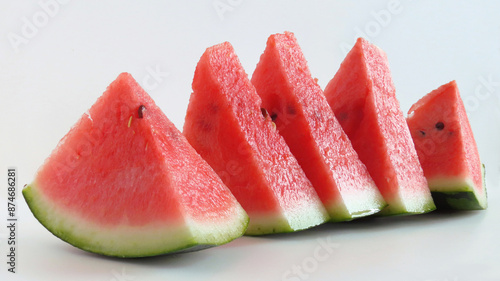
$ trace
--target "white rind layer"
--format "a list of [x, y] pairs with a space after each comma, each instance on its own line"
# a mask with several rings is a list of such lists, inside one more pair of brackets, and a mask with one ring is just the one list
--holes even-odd
[[168, 221], [156, 222], [140, 226], [118, 225], [107, 227], [93, 223], [64, 209], [60, 208], [39, 190], [35, 182], [23, 189], [23, 194], [31, 210], [37, 219], [51, 232], [56, 236], [76, 247], [87, 251], [105, 255], [121, 257], [133, 257], [152, 256], [186, 249], [202, 245], [195, 249], [224, 244], [242, 235], [246, 228], [248, 218], [239, 205], [239, 210], [232, 219], [223, 222], [218, 225], [203, 225], [189, 221]]
[[[476, 187], [475, 189], [473, 181], [471, 177], [435, 177], [428, 179], [429, 189], [434, 193], [440, 193], [451, 196], [462, 193], [463, 200], [476, 201], [479, 207], [483, 209], [487, 209], [487, 196], [485, 178], [485, 174], [484, 165], [481, 166], [482, 184], [482, 190], [478, 190]], [[468, 202], [464, 206], [460, 206], [458, 202], [454, 208], [462, 208], [467, 209], [468, 204], [475, 204], [472, 202]]]
[[473, 182], [471, 178], [466, 178], [458, 177], [454, 178], [446, 177], [435, 177], [428, 180], [429, 187], [431, 191], [436, 192], [471, 192], [475, 191], [473, 186]]
[[309, 202], [303, 206], [296, 206], [296, 208], [284, 212], [284, 215], [291, 229], [294, 231], [306, 229], [311, 227], [319, 225], [329, 220], [330, 218], [325, 208], [322, 204], [320, 200], [316, 200]]
[[[343, 203], [345, 207], [344, 212], [345, 216], [342, 220], [351, 220], [353, 219], [371, 215], [380, 212], [387, 204], [378, 190], [374, 183], [365, 186], [365, 188], [356, 190], [356, 192], [345, 192], [342, 196]], [[342, 211], [329, 208], [326, 206], [329, 212], [334, 213], [339, 213]]]
[[383, 215], [402, 215], [421, 214], [429, 212], [435, 210], [436, 208], [430, 192], [424, 193], [416, 191], [411, 187], [400, 186], [398, 189], [398, 196], [393, 198], [389, 201], [389, 205], [385, 208], [378, 214]]
[[292, 210], [282, 210], [278, 213], [255, 214], [257, 213], [250, 214], [251, 219], [247, 228], [246, 235], [257, 235], [292, 232], [303, 230], [325, 223], [329, 220], [329, 216], [321, 202], [319, 201], [309, 202], [303, 206], [297, 206]]

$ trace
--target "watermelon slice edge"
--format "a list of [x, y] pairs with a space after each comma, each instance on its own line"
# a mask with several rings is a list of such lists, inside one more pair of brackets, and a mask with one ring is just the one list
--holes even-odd
[[487, 209], [487, 196], [484, 164], [481, 164], [479, 153], [477, 147], [464, 105], [460, 95], [456, 81], [451, 81], [430, 92], [415, 103], [408, 112], [407, 123], [409, 128], [432, 195], [436, 202], [437, 207], [443, 209]]
[[183, 133], [191, 144], [219, 175], [233, 193], [250, 217], [250, 222], [245, 235], [257, 235], [292, 232], [309, 228], [324, 223], [329, 217], [314, 189], [290, 151], [284, 140], [275, 129], [269, 115], [263, 116], [261, 101], [242, 66], [232, 46], [228, 41], [206, 49], [198, 62], [194, 76], [191, 95], [185, 119]]
[[338, 71], [326, 86], [324, 93], [331, 107], [363, 163], [364, 163], [384, 198], [389, 205], [376, 215], [420, 214], [432, 211], [435, 207], [414, 147], [403, 113], [400, 108], [390, 71], [387, 56], [381, 49], [362, 38], [358, 38], [355, 44], [342, 62]]
[[224, 184], [211, 168], [196, 152], [182, 135], [155, 104], [151, 98], [128, 73], [122, 73], [62, 139], [38, 171], [33, 182], [25, 187], [22, 193], [30, 209], [39, 222], [53, 234], [72, 245], [87, 251], [104, 255], [120, 257], [142, 257], [204, 248], [224, 244], [242, 235], [248, 224], [248, 216]]
[[358, 156], [331, 109], [320, 87], [313, 78], [301, 49], [293, 33], [288, 32], [269, 35], [266, 46], [255, 69], [251, 80], [262, 100], [262, 106], [275, 115], [275, 122], [279, 132], [284, 138], [287, 144], [316, 190], [329, 214], [332, 222], [348, 221], [357, 218], [377, 213], [387, 205], [368, 172], [364, 164], [360, 161]]

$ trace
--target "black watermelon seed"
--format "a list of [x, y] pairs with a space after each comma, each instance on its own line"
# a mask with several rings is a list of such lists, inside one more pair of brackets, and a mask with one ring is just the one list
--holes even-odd
[[423, 137], [424, 136], [426, 135], [425, 131], [421, 130], [419, 131]]
[[275, 113], [271, 114], [270, 116], [273, 122], [274, 121], [277, 119], [277, 114]]
[[138, 118], [142, 119], [143, 117], [143, 113], [146, 108], [144, 105], [140, 105], [138, 109]]
[[348, 119], [349, 115], [347, 112], [340, 112], [337, 116], [336, 114], [337, 119], [343, 121]]
[[435, 129], [442, 130], [443, 130], [445, 126], [443, 122], [438, 122], [439, 123], [436, 123], [435, 127], [437, 128]]

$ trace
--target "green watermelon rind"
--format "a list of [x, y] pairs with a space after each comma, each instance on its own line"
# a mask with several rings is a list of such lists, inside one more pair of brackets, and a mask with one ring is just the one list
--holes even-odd
[[487, 208], [487, 192], [485, 178], [485, 170], [484, 163], [481, 167], [482, 171], [482, 187], [484, 191], [483, 195], [479, 194], [477, 190], [473, 186], [472, 182], [469, 180], [451, 180], [448, 182], [445, 180], [434, 181], [430, 188], [435, 203], [439, 209], [473, 210], [483, 210]]
[[[26, 186], [22, 191], [24, 197], [31, 211], [37, 220], [50, 232], [57, 237], [77, 248], [93, 253], [109, 256], [124, 258], [133, 258], [196, 251], [228, 243], [244, 234], [249, 221], [247, 214], [239, 214], [234, 217], [244, 218], [237, 220], [231, 225], [224, 226], [234, 234], [229, 237], [219, 237], [219, 239], [212, 237], [208, 243], [200, 243], [198, 239], [190, 234], [189, 227], [186, 227], [173, 236], [160, 232], [154, 234], [154, 228], [146, 229], [138, 229], [137, 236], [132, 240], [123, 239], [117, 236], [121, 233], [111, 233], [110, 239], [101, 241], [97, 244], [91, 238], [100, 235], [106, 238], [106, 230], [90, 227], [81, 219], [73, 219], [60, 210], [51, 202], [46, 199], [37, 189], [37, 185], [33, 183]], [[124, 247], [118, 247], [114, 249], [110, 249], [109, 244], [120, 244]]]
[[[407, 195], [401, 198], [401, 194], [398, 198], [387, 199], [388, 205], [383, 210], [376, 214], [378, 216], [388, 216], [413, 215], [424, 214], [436, 210], [436, 206], [433, 200], [431, 193], [430, 192], [415, 194], [412, 197], [414, 198], [408, 197], [412, 195]], [[401, 190], [401, 188], [398, 189]]]
[[277, 234], [290, 233], [309, 229], [320, 225], [328, 221], [328, 219], [325, 219], [320, 222], [311, 223], [300, 226], [293, 227], [285, 220], [267, 219], [258, 219], [258, 223], [250, 223], [248, 228], [246, 232], [245, 231], [245, 236], [257, 236]]
[[474, 192], [431, 192], [438, 209], [450, 209], [473, 210], [483, 210], [487, 207], [483, 207]]
[[[408, 204], [405, 206], [391, 202], [388, 206], [375, 215], [382, 216], [396, 216], [413, 215], [424, 214], [436, 210], [436, 206], [431, 197], [429, 201], [428, 199], [423, 205], [419, 204], [417, 207], [413, 207], [409, 208]], [[431, 196], [429, 192], [429, 198]]]
[[399, 187], [398, 189], [400, 193], [395, 197], [386, 199], [388, 205], [383, 210], [376, 214], [378, 216], [394, 216], [415, 215], [428, 213], [436, 210], [436, 206], [433, 200], [430, 190], [427, 189], [426, 192], [420, 192], [416, 194], [408, 193], [407, 192], [412, 189]]
[[315, 207], [310, 205], [304, 208], [299, 208], [296, 210], [286, 212], [284, 211], [278, 213], [266, 214], [254, 214], [250, 215], [251, 219], [245, 234], [247, 236], [255, 236], [273, 234], [294, 232], [308, 229], [320, 225], [329, 221], [330, 217], [323, 205], [319, 202], [317, 202]]
[[296, 231], [290, 227], [290, 226], [284, 218], [276, 218], [269, 217], [265, 218], [252, 218], [252, 219], [245, 233], [245, 236], [258, 236], [271, 234], [284, 233], [288, 233]]
[[[353, 216], [348, 210], [347, 210], [345, 206], [338, 206], [337, 204], [333, 206], [325, 206], [330, 216], [330, 218], [329, 222], [335, 223], [336, 222], [341, 222], [354, 220], [355, 213]], [[377, 212], [380, 211], [379, 209]]]

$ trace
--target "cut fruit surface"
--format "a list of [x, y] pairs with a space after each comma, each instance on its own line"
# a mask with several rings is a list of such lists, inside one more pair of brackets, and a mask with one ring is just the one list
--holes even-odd
[[404, 116], [395, 95], [395, 91], [385, 53], [377, 47], [360, 37], [342, 63], [338, 71], [325, 89], [324, 93], [337, 118], [351, 141], [360, 158], [365, 165], [388, 205], [380, 214], [388, 215], [425, 213], [436, 209], [425, 178]]
[[317, 194], [283, 139], [276, 130], [275, 126], [267, 112], [261, 109], [261, 101], [240, 63], [231, 45], [227, 42], [208, 48], [203, 54], [196, 68], [193, 83], [193, 92], [190, 99], [185, 121], [183, 132], [191, 144], [214, 169], [233, 193], [251, 218], [246, 234], [253, 235], [295, 231], [318, 225], [328, 220], [328, 216]]
[[48, 230], [63, 240], [77, 247], [88, 251], [111, 256], [126, 257], [150, 256], [183, 250], [194, 250], [226, 243], [242, 235], [248, 223], [248, 217], [229, 190], [206, 162], [200, 157], [183, 136], [160, 110], [149, 96], [135, 81], [130, 74], [122, 73], [96, 102], [67, 133], [39, 170], [33, 182], [23, 190], [23, 194], [33, 214]]
[[469, 209], [485, 209], [487, 205], [487, 199], [486, 188], [484, 184], [484, 171], [481, 164], [478, 150], [468, 118], [456, 82], [452, 81], [429, 93], [411, 107], [408, 113], [407, 122], [422, 166], [435, 202], [438, 208]]
[[284, 138], [289, 147], [315, 188], [330, 216], [332, 221], [344, 221], [373, 214], [381, 210], [386, 204], [363, 163], [359, 159], [349, 140], [334, 115], [320, 87], [314, 80], [311, 75], [305, 59], [293, 33], [286, 33], [271, 35], [267, 42], [267, 46], [258, 63], [251, 80], [262, 100], [262, 105], [273, 118], [280, 133]]

